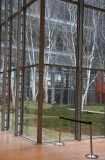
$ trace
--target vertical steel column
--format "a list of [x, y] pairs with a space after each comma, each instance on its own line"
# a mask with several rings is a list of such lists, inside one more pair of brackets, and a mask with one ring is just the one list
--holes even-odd
[[[10, 91], [11, 77], [11, 72], [9, 71], [8, 74], [8, 98], [7, 105], [8, 103], [7, 112], [7, 125], [6, 130], [10, 129], [9, 128], [9, 126], [10, 122], [9, 124], [10, 120], [10, 93], [11, 95]], [[11, 68], [11, 58], [12, 44], [12, 21], [11, 19], [9, 23], [8, 21], [9, 25], [9, 31], [8, 29], [9, 37], [9, 58], [8, 56], [9, 60], [9, 68], [8, 69], [10, 70]], [[8, 2], [10, 6], [10, 15], [7, 16], [10, 16], [12, 15], [12, 0], [8, 0], [10, 1]]]
[[[0, 28], [0, 62], [1, 60], [1, 26]], [[0, 25], [1, 23], [1, 7], [2, 9], [1, 4], [1, 0], [0, 1]], [[1, 63], [0, 66], [1, 68]]]
[[19, 90], [20, 76], [20, 56], [21, 42], [21, 0], [18, 0], [18, 13], [19, 11], [18, 18], [18, 25], [17, 40], [17, 63], [16, 78], [16, 96], [15, 111], [15, 136], [18, 136], [18, 121], [19, 107]]
[[38, 123], [37, 138], [37, 143], [41, 143], [42, 141], [42, 114], [43, 98], [43, 75], [44, 59], [44, 32], [45, 16], [45, 0], [41, 0], [40, 7], [40, 47], [39, 62], [39, 88], [38, 103]]
[[[0, 27], [0, 72], [1, 70], [1, 25]], [[1, 7], [2, 9], [1, 4], [1, 0], [0, 1], [0, 25], [1, 23]], [[0, 119], [1, 121], [1, 117]], [[1, 112], [1, 111], [0, 110], [0, 112]]]
[[[1, 25], [0, 27], [0, 72], [1, 70]], [[2, 9], [1, 4], [1, 0], [0, 1], [0, 25], [1, 23], [1, 7]], [[2, 117], [1, 115], [0, 119], [1, 121], [1, 117]], [[1, 111], [0, 111], [1, 113], [3, 112]], [[1, 99], [1, 98], [0, 97], [0, 99]]]
[[[21, 122], [20, 126], [21, 124], [20, 129], [20, 135], [24, 134], [23, 133], [23, 121], [24, 107], [24, 68], [22, 71], [22, 84], [21, 89], [22, 87], [21, 94], [22, 94], [21, 97], [22, 95], [21, 100], [21, 111], [20, 115], [21, 113], [21, 119], [20, 117]], [[23, 36], [23, 40], [22, 47], [23, 48], [22, 55], [23, 56], [22, 63], [22, 67], [24, 67], [25, 63], [25, 39], [26, 25], [26, 9], [24, 9], [23, 12], [23, 32], [22, 30], [23, 34], [22, 32]], [[26, 3], [26, 0], [23, 0], [23, 7]]]
[[2, 119], [2, 131], [6, 130], [5, 129], [5, 117], [6, 103], [6, 79], [7, 65], [7, 53], [8, 39], [8, 0], [5, 0], [5, 45], [4, 60], [4, 64], [3, 79], [3, 104]]
[[[81, 114], [82, 98], [82, 69], [83, 53], [83, 24], [84, 8], [84, 0], [79, 0], [78, 10], [77, 15], [78, 13], [77, 29], [77, 54], [76, 61], [77, 65], [76, 63], [77, 68], [76, 73], [76, 103], [75, 118], [77, 120], [81, 120]], [[75, 139], [80, 140], [81, 140], [81, 123], [76, 122], [75, 125]]]

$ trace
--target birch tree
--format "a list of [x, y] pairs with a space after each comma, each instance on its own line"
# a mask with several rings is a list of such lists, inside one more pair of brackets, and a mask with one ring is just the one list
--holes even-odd
[[[47, 64], [65, 65], [70, 66], [76, 66], [76, 56], [77, 34], [77, 6], [73, 4], [64, 2], [62, 1], [54, 1], [46, 0], [45, 21], [45, 46], [44, 63]], [[90, 9], [86, 9], [85, 11], [84, 22], [84, 36], [83, 57], [83, 67], [90, 68], [97, 68], [101, 69], [105, 66], [104, 61], [104, 41], [105, 35], [104, 30], [104, 23], [105, 19], [104, 17], [104, 13]], [[27, 53], [27, 55], [30, 63], [32, 66], [34, 60], [36, 59], [35, 55], [35, 49], [38, 48], [39, 42], [40, 41], [36, 41], [35, 36], [32, 35], [36, 32], [36, 33], [39, 37], [39, 33], [35, 26], [35, 22], [39, 24], [39, 16], [38, 5], [35, 6], [31, 8], [30, 12], [28, 12], [27, 19], [27, 26], [29, 30], [26, 34], [28, 55]], [[87, 95], [90, 87], [96, 79], [98, 75], [98, 71], [92, 80], [90, 80], [91, 72], [92, 71], [88, 70], [86, 72], [86, 77], [85, 86], [82, 97], [82, 110], [83, 108], [83, 104], [87, 104]], [[45, 65], [44, 70], [44, 75], [43, 82], [45, 97], [45, 102], [48, 103], [48, 81], [49, 67]], [[32, 85], [33, 90], [32, 91], [33, 101], [36, 101], [36, 96], [37, 98], [38, 91], [35, 91], [35, 78], [36, 71], [31, 71], [31, 78], [33, 86]], [[103, 6], [100, 3], [101, 7]], [[94, 3], [96, 3], [95, 0]], [[31, 48], [31, 53], [30, 51]]]
[[[105, 67], [104, 56], [104, 48], [105, 50], [104, 44], [105, 36], [104, 27], [104, 23], [105, 17], [104, 13], [101, 13], [101, 12], [89, 9], [87, 9], [87, 12], [85, 9], [84, 24], [84, 37], [83, 56], [83, 67], [90, 68], [95, 68], [102, 69]], [[71, 66], [76, 66], [76, 42], [76, 35], [77, 23], [77, 19], [76, 15], [77, 9], [75, 5], [68, 3], [66, 4], [64, 4], [64, 5], [66, 16], [64, 20], [65, 24], [63, 27], [64, 27], [65, 32], [63, 32], [63, 43], [65, 46], [65, 50], [64, 50], [66, 53], [65, 59], [66, 65], [68, 61]], [[96, 73], [93, 78], [94, 79], [90, 79], [91, 73], [91, 71], [89, 70], [86, 71], [86, 75], [85, 88], [82, 97], [82, 111], [83, 109], [83, 104], [87, 104], [87, 96], [89, 89], [98, 76], [100, 72], [96, 72]], [[98, 1], [96, 5], [100, 5], [102, 7], [103, 4], [98, 4]], [[66, 54], [69, 53], [68, 55]]]
[[[75, 28], [76, 22], [76, 12], [74, 12], [74, 17], [73, 14], [73, 10], [77, 11], [76, 10], [76, 7], [73, 7], [70, 11], [71, 5], [69, 4], [64, 2], [58, 1], [49, 1], [47, 0], [46, 5], [45, 28], [45, 46], [46, 44], [45, 53], [45, 63], [50, 64], [64, 65], [68, 65], [68, 64], [72, 66], [72, 65], [75, 66], [76, 64], [75, 51], [75, 47], [76, 43], [74, 34], [76, 34], [76, 26]], [[44, 70], [44, 79], [45, 97], [45, 101], [47, 104], [48, 100], [48, 85], [47, 80], [49, 67], [47, 65]], [[63, 86], [60, 87], [63, 88]], [[67, 11], [68, 9], [68, 13]], [[74, 24], [75, 22], [75, 26]], [[72, 47], [71, 45], [72, 43]]]
[[[39, 54], [39, 26], [40, 21], [39, 17], [40, 19], [39, 12], [40, 10], [39, 9], [40, 5], [39, 7], [39, 2], [38, 0], [35, 4], [30, 7], [29, 8], [27, 12], [26, 13], [26, 18], [27, 16], [26, 21], [26, 56], [25, 61], [26, 59], [26, 65], [33, 65], [37, 63], [38, 63], [38, 55], [36, 54]], [[38, 94], [38, 88], [36, 84], [37, 76], [37, 68], [35, 67], [31, 67], [30, 79], [31, 83], [29, 83], [33, 86], [29, 86], [32, 88], [32, 101], [35, 102], [36, 102]]]
[[[84, 39], [83, 56], [83, 63], [84, 67], [89, 68], [95, 68], [102, 69], [105, 67], [104, 54], [105, 56], [104, 48], [105, 50], [104, 44], [105, 38], [104, 25], [103, 21], [105, 20], [105, 16], [103, 12], [102, 14], [101, 12], [89, 9], [86, 9], [85, 12], [86, 13], [84, 19]], [[87, 96], [89, 89], [93, 82], [95, 82], [100, 72], [96, 72], [96, 76], [95, 74], [94, 77], [90, 82], [91, 70], [87, 70], [86, 72], [86, 76], [85, 89], [82, 96], [82, 111], [83, 109], [83, 104], [87, 105]]]

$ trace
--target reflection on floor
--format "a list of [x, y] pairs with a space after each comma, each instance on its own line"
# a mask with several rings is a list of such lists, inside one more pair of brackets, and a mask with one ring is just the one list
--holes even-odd
[[[65, 145], [63, 146], [57, 146], [53, 144], [55, 143], [47, 143], [39, 144], [31, 142], [20, 137], [14, 137], [13, 134], [6, 132], [0, 131], [0, 160], [84, 160], [88, 159], [85, 156], [85, 155], [90, 153], [90, 143], [89, 139], [78, 141], [72, 140], [74, 141], [65, 142]], [[105, 160], [105, 138], [96, 138], [98, 139], [93, 139], [93, 153], [98, 155], [99, 156], [99, 160]]]

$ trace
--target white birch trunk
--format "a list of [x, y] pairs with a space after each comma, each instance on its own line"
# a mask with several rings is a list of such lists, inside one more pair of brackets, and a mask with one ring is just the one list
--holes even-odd
[[[29, 22], [30, 33], [29, 37], [30, 36], [32, 51], [32, 52], [31, 54], [29, 48], [30, 48], [28, 45], [28, 49], [29, 57], [30, 65], [32, 65], [34, 60], [35, 60], [36, 56], [35, 58], [35, 53], [33, 49], [34, 47], [33, 37], [32, 28], [31, 16], [29, 16], [28, 23], [26, 25], [27, 27]], [[32, 101], [35, 102], [36, 102], [37, 97], [38, 93], [38, 89], [36, 92], [36, 68], [34, 67], [35, 68], [31, 68], [31, 72], [30, 76], [32, 77], [30, 77], [32, 84]], [[26, 38], [28, 42], [29, 45], [29, 41], [27, 31], [26, 34]]]

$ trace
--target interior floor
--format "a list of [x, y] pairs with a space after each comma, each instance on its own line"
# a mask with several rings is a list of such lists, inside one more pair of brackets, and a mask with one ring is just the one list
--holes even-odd
[[[79, 141], [74, 140], [65, 142], [64, 141], [65, 145], [63, 146], [57, 146], [53, 143], [46, 143], [38, 144], [25, 139], [21, 137], [16, 137], [12, 134], [8, 132], [6, 132], [0, 131], [0, 160], [84, 160], [89, 159], [85, 157], [86, 154], [90, 154], [90, 139], [87, 139]], [[93, 153], [99, 156], [98, 160], [105, 160], [105, 138], [95, 138], [97, 139], [93, 139]]]

